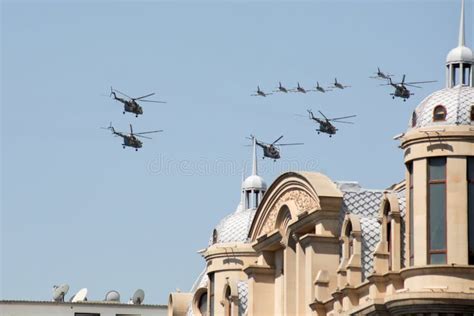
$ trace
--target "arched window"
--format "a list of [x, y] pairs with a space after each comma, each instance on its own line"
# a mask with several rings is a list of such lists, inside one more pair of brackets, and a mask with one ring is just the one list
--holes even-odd
[[218, 237], [218, 233], [216, 229], [213, 230], [212, 240], [212, 244], [213, 244], [217, 243]]
[[474, 106], [471, 106], [470, 116], [470, 120], [473, 121], [474, 121]]
[[353, 255], [354, 251], [354, 243], [352, 231], [352, 224], [353, 223], [349, 222], [346, 228], [345, 235], [348, 239], [348, 259]]
[[413, 111], [412, 116], [412, 121], [411, 123], [412, 127], [415, 127], [417, 123], [417, 115], [415, 111]]
[[225, 316], [231, 316], [232, 312], [231, 292], [231, 290], [230, 286], [227, 286], [225, 293], [225, 299], [224, 304], [225, 312]]
[[198, 306], [197, 306], [199, 311], [202, 316], [208, 316], [207, 306], [207, 302], [208, 298], [207, 295], [207, 291], [206, 291], [200, 295], [198, 302]]
[[441, 105], [439, 105], [435, 107], [433, 113], [433, 121], [445, 121], [446, 119], [447, 112], [445, 107]]
[[388, 270], [391, 271], [392, 269], [392, 239], [391, 235], [392, 233], [391, 220], [389, 217], [390, 207], [390, 203], [385, 204], [384, 213], [384, 220], [386, 224], [386, 234], [385, 238], [387, 243], [387, 250], [389, 255], [388, 266]]

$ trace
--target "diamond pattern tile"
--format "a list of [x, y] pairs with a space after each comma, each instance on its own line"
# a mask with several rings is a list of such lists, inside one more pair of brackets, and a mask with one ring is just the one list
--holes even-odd
[[[254, 209], [252, 210], [246, 210], [238, 211], [227, 216], [223, 218], [220, 222], [216, 227], [217, 235], [217, 243], [242, 242], [248, 242], [248, 233], [253, 219], [255, 215], [256, 210]], [[209, 241], [209, 245], [212, 245], [212, 234]]]
[[239, 306], [239, 316], [244, 315], [246, 315], [248, 303], [248, 283], [245, 281], [239, 281], [237, 285], [238, 290]]
[[406, 256], [405, 245], [406, 223], [406, 193], [405, 188], [404, 190], [397, 193], [399, 204], [401, 219], [400, 225], [401, 231], [400, 229], [401, 237], [401, 252], [402, 268], [404, 268], [404, 264]]
[[[474, 106], [474, 88], [466, 86], [455, 86], [457, 87], [443, 89], [433, 93], [424, 99], [418, 106], [415, 111], [417, 117], [416, 128], [441, 125], [473, 125], [473, 121], [470, 120], [471, 107]], [[437, 122], [433, 122], [433, 110], [438, 105], [443, 105], [446, 109], [447, 112], [446, 121]], [[410, 130], [412, 127], [412, 120], [410, 116], [409, 124], [408, 125]]]
[[373, 270], [373, 253], [377, 244], [380, 240], [380, 236], [381, 232], [380, 230], [381, 226], [376, 217], [362, 217], [360, 219], [362, 234], [362, 256], [361, 260], [362, 268], [362, 272], [364, 279], [368, 277], [372, 272]]

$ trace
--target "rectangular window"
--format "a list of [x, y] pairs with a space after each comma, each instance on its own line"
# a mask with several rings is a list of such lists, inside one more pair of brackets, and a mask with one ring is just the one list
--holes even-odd
[[413, 164], [411, 161], [407, 166], [408, 171], [409, 175], [409, 184], [408, 182], [409, 190], [409, 203], [408, 207], [409, 225], [409, 255], [410, 253], [409, 261], [409, 265], [412, 266], [414, 265], [414, 224], [413, 226], [414, 220], [414, 207], [413, 209], [414, 202], [413, 204], [414, 199], [413, 192], [414, 194], [413, 185]]
[[468, 265], [474, 265], [474, 157], [467, 157], [467, 168], [468, 202]]
[[428, 245], [428, 260], [429, 264], [445, 264], [447, 260], [446, 233], [446, 158], [442, 157], [437, 157], [428, 159]]
[[214, 273], [210, 273], [209, 276], [209, 314], [210, 316], [214, 316], [214, 306], [215, 296], [215, 286]]

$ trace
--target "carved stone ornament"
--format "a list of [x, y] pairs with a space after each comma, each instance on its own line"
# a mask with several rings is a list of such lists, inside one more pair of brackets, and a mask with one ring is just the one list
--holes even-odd
[[265, 221], [261, 234], [265, 234], [270, 232], [275, 229], [276, 221], [279, 211], [284, 204], [289, 201], [294, 201], [297, 207], [297, 212], [298, 214], [305, 211], [309, 211], [316, 208], [320, 207], [318, 202], [305, 191], [293, 189], [286, 192], [280, 197], [272, 207]]

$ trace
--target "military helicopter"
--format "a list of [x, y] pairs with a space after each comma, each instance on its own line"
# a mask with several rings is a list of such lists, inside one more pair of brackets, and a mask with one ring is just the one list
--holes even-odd
[[379, 67], [377, 67], [377, 72], [373, 74], [375, 74], [375, 76], [371, 76], [368, 78], [377, 79], [386, 79], [386, 80], [390, 79], [393, 75], [388, 73], [385, 74], [385, 73], [381, 71]]
[[326, 88], [326, 89], [320, 86], [319, 82], [318, 81], [314, 91], [319, 91], [317, 92], [326, 93], [328, 91], [332, 91], [332, 89], [328, 88]]
[[266, 93], [261, 90], [260, 89], [258, 85], [257, 87], [257, 91], [255, 91], [255, 94], [250, 95], [253, 96], [260, 96], [265, 97], [272, 94], [273, 93]]
[[278, 143], [283, 137], [283, 135], [281, 136], [272, 143], [267, 143], [259, 141], [252, 134], [248, 139], [255, 140], [256, 145], [260, 146], [263, 150], [263, 155], [262, 160], [266, 157], [274, 160], [275, 161], [281, 158], [280, 153], [280, 146], [299, 145], [303, 145], [303, 143]]
[[407, 82], [405, 82], [405, 79], [406, 75], [404, 74], [401, 82], [397, 83], [393, 83], [391, 79], [392, 78], [388, 78], [388, 83], [380, 85], [390, 85], [394, 87], [395, 89], [394, 93], [391, 93], [393, 99], [395, 99], [395, 97], [399, 97], [403, 99], [404, 103], [411, 95], [415, 95], [406, 87], [408, 86], [417, 88], [421, 88], [422, 87], [415, 85], [417, 84], [430, 83], [436, 82], [436, 80], [432, 81]]
[[112, 125], [112, 123], [110, 123], [109, 127], [103, 128], [104, 129], [108, 129], [112, 131], [112, 132], [115, 136], [119, 136], [123, 138], [123, 143], [122, 145], [124, 149], [128, 146], [129, 147], [135, 148], [136, 152], [140, 147], [141, 149], [143, 145], [142, 141], [137, 138], [137, 137], [148, 138], [146, 139], [151, 139], [151, 137], [143, 136], [143, 134], [149, 134], [154, 133], [163, 132], [163, 130], [147, 131], [148, 132], [134, 133], [133, 130], [131, 123], [130, 126], [130, 134], [125, 134], [121, 132], [117, 132]]
[[336, 133], [338, 129], [330, 122], [339, 123], [354, 124], [353, 122], [341, 121], [341, 119], [356, 117], [356, 115], [347, 116], [343, 117], [335, 118], [328, 119], [321, 111], [317, 111], [323, 116], [323, 118], [319, 118], [314, 116], [311, 110], [308, 109], [309, 117], [311, 119], [319, 123], [319, 129], [315, 130], [319, 133], [317, 134], [324, 133], [328, 133], [330, 138], [332, 135], [336, 134]]
[[341, 83], [337, 81], [337, 79], [336, 77], [332, 87], [340, 89], [342, 89], [347, 88], [352, 86], [350, 86], [341, 84]]
[[[114, 99], [124, 104], [124, 109], [123, 114], [127, 113], [125, 112], [130, 112], [135, 114], [137, 116], [143, 114], [143, 109], [137, 102], [138, 99], [141, 102], [165, 103], [167, 103], [163, 101], [145, 100], [145, 98], [149, 97], [155, 94], [156, 93], [153, 93], [143, 96], [137, 98], [133, 98], [129, 96], [124, 93], [117, 90], [111, 87], [110, 97], [112, 95]], [[128, 98], [130, 100], [126, 100], [122, 98], [117, 96], [117, 92], [118, 93]]]
[[312, 90], [307, 90], [300, 86], [300, 85], [299, 81], [296, 88], [289, 90], [292, 92], [302, 93], [306, 94], [308, 92]]
[[279, 86], [276, 88], [279, 90], [275, 90], [272, 92], [279, 92], [288, 93], [289, 91], [288, 89], [283, 86], [282, 86], [281, 82], [279, 82]]

